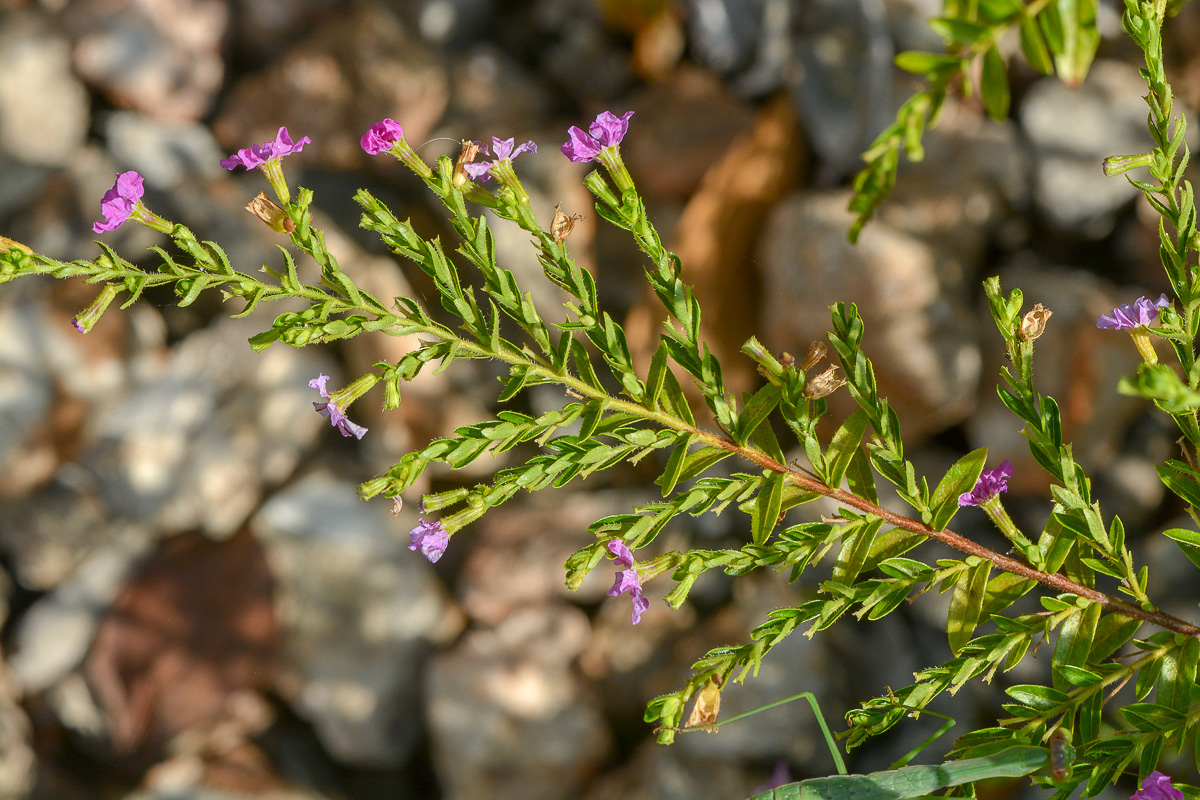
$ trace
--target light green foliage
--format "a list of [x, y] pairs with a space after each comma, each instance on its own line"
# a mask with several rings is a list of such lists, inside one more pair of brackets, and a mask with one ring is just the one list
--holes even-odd
[[[452, 245], [427, 237], [364, 190], [356, 194], [363, 226], [430, 278], [440, 309], [426, 308], [411, 297], [376, 299], [346, 276], [310, 222], [311, 191], [282, 198], [292, 245], [314, 263], [320, 279], [308, 284], [286, 250], [279, 266], [251, 274], [236, 270], [217, 246], [176, 225], [156, 273], [139, 270], [105, 245], [96, 259], [61, 263], [0, 238], [0, 283], [24, 275], [78, 276], [105, 288], [88, 321], [120, 292], [130, 304], [148, 287], [171, 286], [184, 306], [213, 288], [242, 301], [241, 315], [263, 302], [288, 301], [290, 309], [249, 342], [258, 351], [278, 342], [297, 347], [374, 332], [417, 336], [421, 344], [394, 363], [378, 363], [364, 386], [378, 379], [386, 408], [401, 404], [403, 387], [429, 365], [443, 370], [459, 359], [489, 359], [508, 370], [495, 389], [499, 405], [539, 383], [562, 388], [562, 405], [534, 417], [505, 408], [413, 452], [359, 490], [363, 498], [400, 495], [433, 463], [460, 469], [485, 454], [510, 453], [512, 465], [480, 484], [431, 495], [424, 501], [452, 534], [521, 492], [561, 486], [622, 463], [646, 460], [658, 467], [661, 499], [596, 520], [589, 529], [595, 540], [566, 560], [566, 583], [573, 588], [608, 557], [607, 543], [620, 538], [636, 555], [681, 515], [739, 513], [746, 540], [738, 549], [665, 551], [636, 565], [642, 582], [667, 573], [675, 583], [666, 600], [678, 608], [698, 579], [712, 569], [737, 577], [768, 567], [793, 580], [831, 553], [833, 564], [817, 595], [796, 607], [772, 610], [746, 641], [705, 653], [681, 689], [652, 700], [645, 714], [665, 743], [674, 739], [687, 701], [715, 676], [721, 686], [748, 678], [777, 643], [801, 628], [810, 636], [844, 617], [876, 620], [930, 589], [951, 593], [946, 628], [951, 659], [917, 672], [913, 682], [848, 712], [848, 747], [882, 733], [944, 693], [1015, 667], [1038, 644], [1050, 664], [1045, 684], [1014, 685], [997, 726], [970, 732], [957, 743], [961, 762], [935, 768], [920, 794], [1000, 774], [1026, 775], [1046, 762], [1045, 742], [1054, 729], [1072, 733], [1079, 757], [1058, 797], [1079, 787], [1092, 797], [1126, 771], [1148, 774], [1166, 748], [1182, 748], [1195, 726], [1200, 629], [1154, 608], [1147, 570], [1134, 562], [1120, 519], [1108, 518], [1063, 433], [1058, 403], [1035, 388], [1033, 339], [1024, 328], [1023, 294], [987, 280], [984, 293], [1011, 362], [1001, 372], [998, 396], [1022, 426], [1033, 458], [1051, 479], [1051, 511], [1033, 537], [1012, 531], [1018, 554], [993, 552], [953, 532], [958, 496], [971, 491], [987, 462], [986, 449], [966, 454], [943, 475], [923, 476], [906, 457], [900, 419], [880, 390], [863, 346], [866, 326], [855, 305], [833, 304], [828, 341], [858, 410], [824, 433], [825, 400], [812, 387], [813, 369], [749, 340], [743, 349], [765, 379], [760, 389], [738, 399], [725, 391], [720, 364], [701, 339], [701, 310], [675, 254], [665, 248], [617, 152], [585, 179], [600, 218], [630, 234], [646, 258], [645, 276], [668, 316], [649, 364], [634, 364], [623, 329], [601, 305], [595, 280], [533, 211], [513, 169], [498, 173], [495, 193], [455, 178], [455, 164], [443, 157], [430, 169], [409, 149], [397, 154], [444, 204], [457, 239]], [[1152, 180], [1130, 179], [1160, 215], [1161, 259], [1177, 299], [1151, 333], [1169, 343], [1175, 363], [1145, 364], [1120, 389], [1154, 402], [1180, 428], [1185, 456], [1160, 465], [1159, 475], [1199, 522], [1200, 370], [1194, 352], [1200, 325], [1196, 216], [1192, 186], [1183, 176], [1189, 155], [1161, 62], [1164, 3], [1126, 0], [1123, 27], [1145, 55], [1153, 152], [1109, 160], [1110, 173], [1146, 167]], [[919, 159], [921, 131], [937, 115], [948, 92], [979, 58], [983, 105], [997, 119], [1007, 114], [1010, 90], [996, 43], [1011, 29], [1034, 68], [1080, 81], [1096, 49], [1095, 0], [949, 0], [933, 27], [947, 40], [949, 54], [902, 54], [899, 66], [925, 76], [929, 87], [910, 99], [867, 155], [868, 166], [856, 181], [854, 237], [893, 185], [900, 148]], [[512, 273], [497, 265], [493, 230], [468, 204], [482, 205], [528, 234], [545, 278], [568, 295], [564, 313], [545, 319]], [[836, 517], [789, 522], [787, 511], [823, 495], [838, 504]], [[839, 800], [834, 785], [801, 785], [768, 796]], [[1166, 533], [1200, 566], [1200, 533], [1176, 528]], [[910, 511], [904, 516], [881, 507], [877, 481], [889, 483]], [[917, 548], [932, 538], [960, 554], [931, 562]], [[1010, 606], [1037, 588], [1041, 612], [1016, 614]], [[1113, 700], [1115, 688], [1133, 685], [1136, 702]], [[892, 786], [892, 777], [870, 777], [870, 792]], [[803, 453], [808, 466], [787, 462], [790, 452]], [[693, 409], [680, 378], [700, 398]]]

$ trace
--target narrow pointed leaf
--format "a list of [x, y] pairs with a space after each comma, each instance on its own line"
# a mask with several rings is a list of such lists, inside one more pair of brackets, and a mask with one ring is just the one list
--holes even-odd
[[781, 511], [784, 486], [786, 479], [786, 473], [778, 472], [773, 472], [767, 478], [757, 497], [752, 518], [752, 540], [755, 544], [762, 545], [767, 541], [777, 522]]
[[948, 614], [947, 632], [951, 651], [957, 655], [965, 644], [970, 640], [979, 622], [992, 562], [985, 560], [980, 560], [959, 573], [955, 583]]

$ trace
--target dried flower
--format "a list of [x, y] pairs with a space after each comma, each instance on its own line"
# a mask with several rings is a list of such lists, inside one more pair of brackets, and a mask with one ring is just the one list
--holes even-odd
[[139, 203], [144, 193], [143, 178], [136, 170], [117, 174], [115, 184], [102, 196], [101, 211], [106, 220], [94, 223], [92, 230], [96, 233], [113, 231], [120, 227], [133, 214], [135, 205]]
[[584, 162], [596, 160], [604, 149], [617, 147], [623, 139], [628, 129], [628, 121], [634, 112], [630, 111], [619, 117], [608, 111], [601, 113], [589, 127], [588, 133], [573, 125], [569, 130], [569, 139], [561, 147], [562, 152], [573, 162]]
[[1026, 341], [1034, 341], [1043, 334], [1047, 323], [1053, 312], [1039, 303], [1022, 318], [1020, 326], [1020, 337]]
[[553, 237], [556, 241], [561, 242], [565, 240], [573, 230], [575, 223], [583, 218], [580, 214], [568, 215], [561, 211], [560, 205], [556, 205], [554, 217], [551, 223], [550, 229]]
[[1156, 770], [1150, 773], [1143, 781], [1140, 789], [1131, 796], [1130, 800], [1184, 800], [1184, 795], [1182, 791], [1172, 786], [1171, 777]]
[[803, 395], [806, 399], [811, 400], [822, 398], [831, 394], [846, 383], [845, 379], [837, 376], [838, 367], [831, 366], [823, 372], [810, 379], [803, 390]]
[[1013, 468], [1010, 460], [1005, 460], [997, 468], [989, 470], [984, 469], [971, 492], [960, 495], [958, 502], [959, 507], [969, 506], [980, 506], [1002, 493], [1007, 491], [1007, 481], [1013, 474]]
[[410, 531], [410, 550], [418, 550], [432, 563], [436, 563], [444, 553], [448, 544], [449, 535], [442, 525], [441, 521], [427, 523], [423, 518], [419, 518], [417, 526]]
[[[369, 429], [352, 422], [338, 405], [332, 402], [314, 402], [314, 408], [329, 419], [332, 425], [338, 429], [344, 437], [353, 436], [360, 440]], [[309, 382], [309, 387], [315, 389], [328, 401], [332, 399], [325, 386], [330, 377], [324, 374], [319, 374], [319, 376]]]
[[806, 356], [800, 366], [801, 371], [806, 372], [809, 370], [824, 358], [827, 352], [827, 347], [822, 341], [814, 341], [810, 343]]
[[[526, 152], [537, 153], [537, 146], [531, 139], [520, 145], [515, 145], [515, 139], [511, 138], [504, 140], [492, 137], [492, 153], [495, 157], [495, 161], [487, 161], [464, 164], [464, 170], [472, 179], [485, 181], [489, 179], [493, 170], [500, 162], [509, 161]], [[482, 151], [487, 154], [487, 145], [482, 145]]]
[[461, 188], [468, 178], [467, 166], [473, 163], [481, 148], [481, 143], [471, 140], [462, 140], [460, 154], [456, 162], [452, 182], [455, 188]]
[[633, 605], [632, 614], [632, 621], [635, 625], [639, 623], [643, 613], [649, 608], [649, 602], [643, 595], [639, 576], [635, 566], [632, 554], [627, 545], [619, 539], [608, 541], [607, 548], [613, 556], [616, 564], [628, 568], [618, 572], [613, 585], [608, 592], [608, 596], [616, 597], [627, 592], [631, 595]]
[[5, 254], [14, 250], [19, 250], [27, 254], [32, 254], [33, 250], [27, 246], [15, 240], [0, 235], [0, 255]]
[[269, 227], [277, 232], [288, 234], [292, 233], [296, 228], [295, 224], [287, 215], [285, 210], [269, 199], [265, 193], [261, 191], [245, 208]]
[[360, 145], [363, 150], [370, 155], [375, 155], [391, 149], [392, 145], [403, 136], [404, 130], [400, 124], [389, 118], [385, 118], [379, 122], [371, 125], [360, 139]]
[[275, 141], [268, 141], [254, 147], [241, 149], [227, 158], [219, 162], [222, 167], [232, 170], [240, 165], [249, 170], [263, 165], [271, 161], [277, 161], [285, 156], [301, 151], [306, 144], [310, 144], [311, 140], [307, 136], [303, 137], [297, 142], [293, 142], [285, 127], [279, 127]]
[[1126, 330], [1138, 327], [1145, 328], [1152, 324], [1159, 314], [1160, 309], [1170, 304], [1168, 297], [1164, 292], [1157, 301], [1152, 301], [1146, 297], [1140, 297], [1134, 303], [1117, 306], [1110, 315], [1102, 315], [1097, 318], [1097, 328]]

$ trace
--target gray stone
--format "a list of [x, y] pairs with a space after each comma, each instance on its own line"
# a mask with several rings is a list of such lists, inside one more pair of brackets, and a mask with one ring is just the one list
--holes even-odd
[[186, 178], [212, 178], [226, 173], [218, 162], [228, 154], [221, 151], [208, 128], [194, 123], [163, 122], [135, 112], [116, 112], [107, 117], [104, 125], [108, 149], [122, 164], [138, 171], [145, 179], [147, 185], [160, 189], [170, 189]]
[[[1039, 207], [1059, 225], [1098, 239], [1110, 233], [1117, 209], [1140, 193], [1124, 177], [1108, 178], [1102, 173], [1101, 162], [1105, 157], [1149, 152], [1155, 145], [1146, 128], [1147, 108], [1142, 98], [1147, 88], [1134, 65], [1098, 59], [1082, 86], [1072, 91], [1055, 78], [1042, 78], [1029, 89], [1020, 108], [1021, 123], [1034, 148], [1037, 180], [1036, 195]], [[1144, 169], [1130, 173], [1132, 177], [1145, 179]]]
[[0, 25], [0, 152], [26, 163], [61, 167], [85, 140], [89, 122], [88, 97], [83, 87], [71, 72], [69, 44], [31, 15], [13, 15], [3, 19]]
[[8, 660], [13, 680], [26, 692], [37, 692], [50, 687], [81, 663], [91, 643], [97, 622], [119, 590], [139, 554], [145, 551], [150, 541], [141, 530], [129, 529], [123, 531], [109, 530], [110, 545], [97, 549], [52, 592], [38, 601], [22, 616], [16, 637], [16, 651]]
[[588, 636], [589, 626], [581, 611], [561, 606], [517, 611], [494, 628], [471, 631], [451, 651], [436, 658], [427, 673], [428, 713], [435, 766], [448, 800], [491, 800], [497, 797], [520, 797], [524, 800], [563, 800], [576, 796], [589, 777], [609, 758], [610, 734], [594, 698], [590, 697], [572, 667]]
[[362, 766], [394, 767], [404, 763], [420, 732], [420, 718], [412, 712], [420, 703], [420, 671], [426, 651], [456, 635], [461, 623], [424, 558], [408, 549], [406, 531], [416, 523], [412, 512], [404, 512], [398, 521], [386, 515], [384, 503], [365, 504], [358, 498], [353, 484], [316, 472], [268, 500], [252, 523], [264, 546], [278, 583], [277, 608], [287, 641], [282, 689], [301, 714], [312, 721], [322, 742], [337, 759]]

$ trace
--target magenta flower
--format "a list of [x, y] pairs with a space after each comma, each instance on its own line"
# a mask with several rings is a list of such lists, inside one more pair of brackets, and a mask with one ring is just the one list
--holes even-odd
[[1142, 297], [1135, 301], [1132, 305], [1126, 304], [1116, 307], [1110, 315], [1102, 315], [1097, 318], [1097, 327], [1103, 329], [1111, 329], [1124, 330], [1140, 327], [1147, 327], [1152, 324], [1159, 314], [1160, 309], [1170, 304], [1168, 297], [1164, 292], [1157, 301], [1152, 301], [1146, 297]]
[[240, 149], [229, 157], [219, 162], [222, 167], [231, 170], [240, 165], [249, 170], [253, 169], [273, 160], [277, 161], [283, 157], [301, 151], [306, 144], [310, 144], [311, 140], [306, 136], [294, 143], [287, 131], [286, 127], [280, 127], [275, 140], [265, 142], [255, 147]]
[[[496, 161], [484, 161], [465, 164], [463, 168], [472, 179], [485, 181], [489, 179], [492, 170], [500, 161], [510, 161], [524, 152], [537, 153], [537, 146], [531, 139], [520, 145], [514, 146], [515, 142], [514, 138], [503, 140], [492, 137], [492, 153], [495, 157]], [[482, 151], [485, 155], [488, 151], [487, 145], [482, 145]]]
[[93, 232], [98, 233], [116, 230], [132, 215], [135, 204], [139, 202], [144, 193], [142, 176], [136, 170], [117, 174], [115, 184], [102, 196], [101, 209], [105, 221], [93, 223]]
[[1004, 460], [999, 467], [991, 470], [983, 470], [972, 491], [961, 495], [958, 500], [958, 506], [980, 506], [1002, 493], [1007, 491], [1007, 481], [1013, 474], [1013, 468], [1010, 460]]
[[[362, 438], [368, 430], [367, 428], [353, 423], [346, 415], [339, 406], [332, 402], [313, 402], [315, 409], [330, 420], [331, 424], [345, 437], [354, 436], [358, 439]], [[326, 388], [326, 384], [330, 377], [321, 373], [317, 378], [310, 381], [309, 386], [317, 391], [328, 401], [331, 397]]]
[[449, 534], [443, 527], [441, 521], [429, 523], [420, 518], [416, 527], [410, 531], [410, 550], [419, 550], [432, 563], [436, 563], [444, 553], [448, 544]]
[[603, 149], [615, 147], [620, 144], [628, 129], [628, 121], [634, 112], [630, 111], [619, 117], [606, 110], [599, 115], [586, 132], [575, 126], [569, 129], [569, 140], [561, 146], [561, 150], [572, 162], [585, 162], [597, 159]]
[[639, 576], [634, 564], [632, 553], [624, 542], [618, 539], [614, 539], [607, 543], [607, 548], [614, 557], [616, 565], [628, 567], [618, 572], [613, 585], [608, 592], [608, 596], [616, 597], [627, 592], [631, 595], [633, 605], [631, 622], [635, 625], [639, 623], [643, 613], [649, 608], [649, 602], [643, 595]]
[[360, 140], [360, 145], [363, 150], [370, 155], [375, 155], [391, 149], [392, 145], [404, 135], [404, 130], [400, 124], [389, 118], [385, 118], [378, 123], [371, 125]]
[[1182, 791], [1172, 786], [1170, 777], [1156, 770], [1148, 775], [1143, 781], [1140, 789], [1131, 796], [1130, 800], [1185, 800]]

